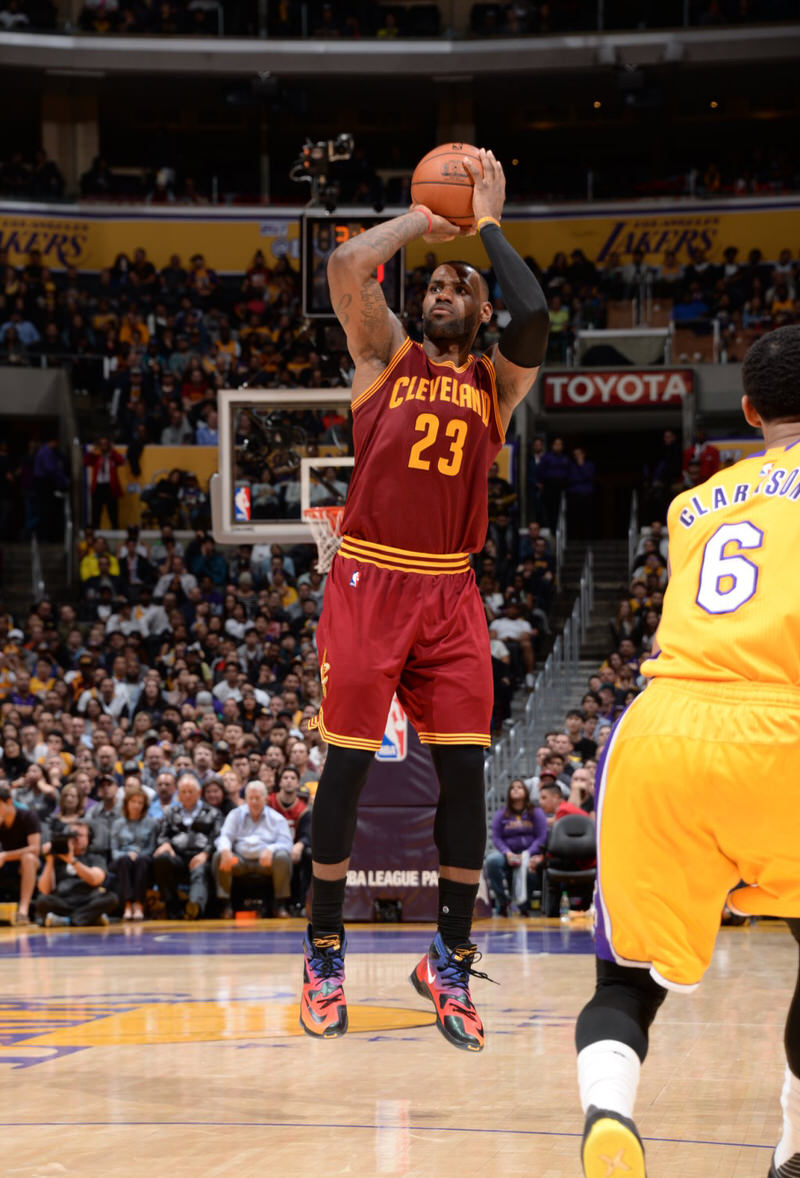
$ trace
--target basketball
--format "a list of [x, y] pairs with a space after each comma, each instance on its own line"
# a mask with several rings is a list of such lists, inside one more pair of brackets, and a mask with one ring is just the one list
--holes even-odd
[[472, 157], [482, 174], [482, 167], [478, 149], [472, 145], [459, 143], [448, 143], [434, 148], [421, 159], [413, 172], [411, 184], [411, 198], [414, 203], [423, 204], [434, 213], [445, 218], [455, 225], [464, 226], [471, 224], [473, 219], [472, 204], [473, 180], [463, 163], [464, 156]]

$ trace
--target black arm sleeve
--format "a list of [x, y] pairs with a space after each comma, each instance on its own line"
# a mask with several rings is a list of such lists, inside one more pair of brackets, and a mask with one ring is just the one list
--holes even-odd
[[501, 290], [503, 300], [512, 318], [504, 330], [498, 346], [502, 355], [512, 363], [524, 368], [539, 367], [545, 358], [549, 328], [549, 316], [545, 296], [535, 276], [523, 260], [506, 240], [499, 226], [489, 223], [481, 228], [480, 235]]

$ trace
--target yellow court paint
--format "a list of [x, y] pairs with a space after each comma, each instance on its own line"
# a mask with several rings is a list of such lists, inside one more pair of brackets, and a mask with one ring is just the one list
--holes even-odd
[[[79, 1026], [71, 1025], [50, 1029], [44, 1034], [37, 1033], [35, 1018], [25, 1014], [37, 1047], [67, 1046], [86, 1047], [163, 1044], [284, 1038], [305, 1034], [299, 1025], [297, 1002], [215, 1002], [177, 1002], [146, 1004], [138, 1008], [98, 1018]], [[435, 1021], [435, 1015], [426, 1011], [354, 1004], [348, 1006], [349, 1033], [375, 1033], [428, 1026]], [[53, 1016], [48, 1011], [44, 1016], [47, 1026], [52, 1026]]]

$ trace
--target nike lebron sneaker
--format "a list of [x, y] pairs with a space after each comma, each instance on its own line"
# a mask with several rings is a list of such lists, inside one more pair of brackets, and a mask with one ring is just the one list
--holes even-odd
[[334, 1038], [344, 1034], [348, 1027], [348, 1012], [343, 987], [345, 977], [344, 960], [346, 948], [346, 937], [344, 933], [313, 936], [310, 923], [303, 941], [304, 959], [303, 986], [300, 1011], [300, 1024], [308, 1035], [320, 1038]]
[[489, 980], [487, 975], [472, 968], [481, 955], [475, 945], [467, 943], [450, 950], [446, 945], [438, 931], [427, 953], [410, 976], [410, 981], [419, 994], [433, 1003], [436, 1012], [438, 1028], [445, 1038], [456, 1047], [471, 1051], [482, 1051], [485, 1039], [483, 1024], [473, 1004], [470, 993], [470, 977], [476, 977]]

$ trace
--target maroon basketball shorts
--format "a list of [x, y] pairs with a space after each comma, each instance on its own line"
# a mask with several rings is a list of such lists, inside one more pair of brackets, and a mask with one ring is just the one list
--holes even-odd
[[324, 700], [315, 723], [327, 743], [376, 752], [380, 747], [392, 698], [395, 691], [423, 743], [444, 745], [459, 744], [489, 746], [493, 690], [488, 630], [484, 609], [467, 557], [412, 553], [346, 537], [328, 575], [317, 640]]

